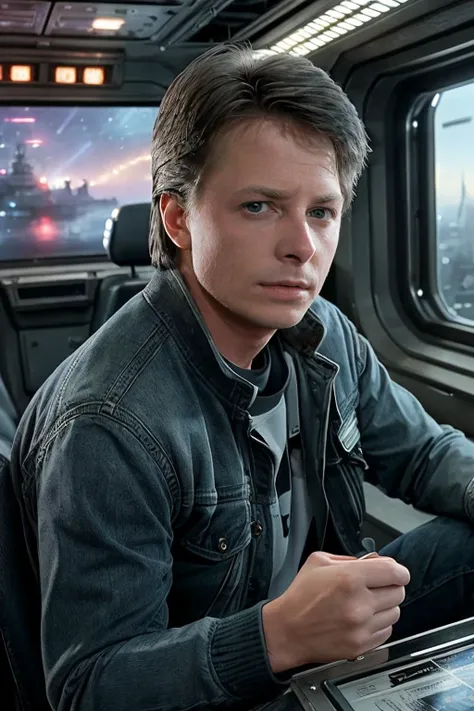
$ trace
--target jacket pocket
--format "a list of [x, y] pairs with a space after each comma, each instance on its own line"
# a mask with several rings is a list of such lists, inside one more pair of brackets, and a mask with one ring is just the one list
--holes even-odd
[[195, 497], [195, 503], [187, 522], [186, 529], [181, 538], [181, 545], [188, 551], [210, 561], [217, 562], [227, 560], [249, 543], [251, 538], [249, 488], [245, 486], [226, 487], [218, 492], [214, 491], [202, 493]]
[[236, 491], [216, 492], [201, 497], [199, 504], [194, 506], [185, 529], [181, 535], [177, 532], [173, 547], [173, 584], [169, 599], [171, 622], [175, 625], [182, 625], [209, 615], [220, 617], [229, 612], [235, 599], [240, 599], [240, 586], [245, 583], [242, 574], [245, 557], [252, 538], [251, 531], [250, 503], [248, 498], [239, 487]]

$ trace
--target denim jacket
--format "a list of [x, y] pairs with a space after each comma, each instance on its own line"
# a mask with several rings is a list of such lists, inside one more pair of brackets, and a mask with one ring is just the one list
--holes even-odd
[[[23, 522], [30, 558], [40, 583], [42, 603], [41, 641], [48, 696], [53, 709], [60, 711], [118, 711], [185, 710], [220, 706], [248, 706], [278, 689], [266, 652], [261, 615], [272, 573], [269, 474], [258, 470], [250, 446], [248, 406], [253, 392], [245, 382], [227, 376], [218, 365], [200, 316], [179, 276], [174, 270], [156, 273], [147, 287], [111, 319], [52, 375], [34, 398], [21, 421], [12, 452], [12, 472], [16, 495], [21, 499]], [[276, 334], [294, 360], [298, 379], [302, 458], [315, 521], [314, 549], [322, 547], [329, 523], [345, 553], [360, 552], [360, 534], [364, 513], [363, 478], [377, 484], [389, 494], [436, 513], [468, 518], [473, 517], [474, 446], [459, 432], [434, 422], [411, 394], [392, 382], [368, 343], [334, 306], [319, 297], [299, 325]]]

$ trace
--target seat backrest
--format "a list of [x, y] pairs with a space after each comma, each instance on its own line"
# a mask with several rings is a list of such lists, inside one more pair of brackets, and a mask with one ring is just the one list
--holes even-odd
[[29, 559], [24, 537], [20, 509], [12, 484], [8, 461], [0, 455], [0, 678], [2, 679], [0, 693], [2, 708], [23, 711], [51, 711], [46, 695], [40, 643], [40, 595], [39, 584], [34, 575]]
[[0, 376], [0, 454], [7, 458], [9, 457], [12, 444], [16, 429], [18, 417], [15, 408], [4, 383]]
[[133, 296], [140, 292], [146, 285], [148, 280], [137, 276], [136, 268], [142, 266], [151, 266], [148, 242], [151, 204], [147, 203], [126, 205], [115, 211], [107, 222], [104, 234], [104, 244], [111, 260], [117, 265], [130, 267], [130, 275], [121, 274], [108, 276], [103, 279], [99, 291], [92, 327], [93, 332], [99, 328]]

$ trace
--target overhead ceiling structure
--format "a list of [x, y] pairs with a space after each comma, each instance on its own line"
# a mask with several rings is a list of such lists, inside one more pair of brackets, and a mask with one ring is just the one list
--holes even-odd
[[134, 40], [149, 40], [161, 30], [179, 11], [184, 3], [179, 0], [166, 0], [166, 3], [149, 3], [63, 2], [48, 2], [41, 0], [27, 1], [10, 0], [0, 3], [0, 33], [9, 34], [51, 37], [90, 38], [101, 38], [105, 40], [112, 38], [120, 38]]
[[106, 45], [112, 41], [126, 43], [141, 41], [156, 44], [162, 51], [178, 43], [211, 44], [232, 40], [252, 40], [261, 45], [260, 39], [280, 26], [287, 25], [293, 17], [296, 23], [303, 12], [310, 18], [307, 22], [299, 23], [292, 32], [267, 47], [270, 51], [306, 54], [341, 36], [396, 10], [414, 0], [346, 0], [339, 2], [320, 0], [165, 0], [156, 2], [137, 0], [130, 2], [83, 2], [76, 0], [50, 2], [45, 0], [0, 0], [0, 36], [56, 39], [63, 38], [101, 42]]
[[268, 48], [263, 50], [271, 54], [282, 53], [288, 53], [296, 55], [306, 55], [311, 53], [349, 33], [353, 32], [364, 25], [375, 21], [386, 13], [392, 12], [411, 0], [343, 0], [324, 12], [322, 12], [309, 22], [300, 27], [294, 32], [275, 43]]
[[84, 2], [80, 0], [0, 0], [0, 49], [10, 46], [27, 48], [87, 51], [93, 52], [120, 51], [126, 56], [153, 58], [173, 73], [181, 70], [191, 59], [217, 43], [228, 41], [249, 41], [259, 52], [310, 55], [335, 47], [346, 49], [351, 43], [364, 42], [402, 25], [405, 18], [421, 17], [441, 7], [454, 4], [454, 0], [157, 0], [131, 0], [127, 2]]

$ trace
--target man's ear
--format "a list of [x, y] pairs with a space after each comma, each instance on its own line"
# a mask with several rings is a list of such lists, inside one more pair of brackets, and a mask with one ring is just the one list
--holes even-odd
[[161, 218], [166, 232], [173, 243], [181, 250], [189, 250], [191, 247], [191, 238], [187, 223], [185, 210], [179, 199], [176, 195], [164, 193], [161, 194], [159, 203]]

